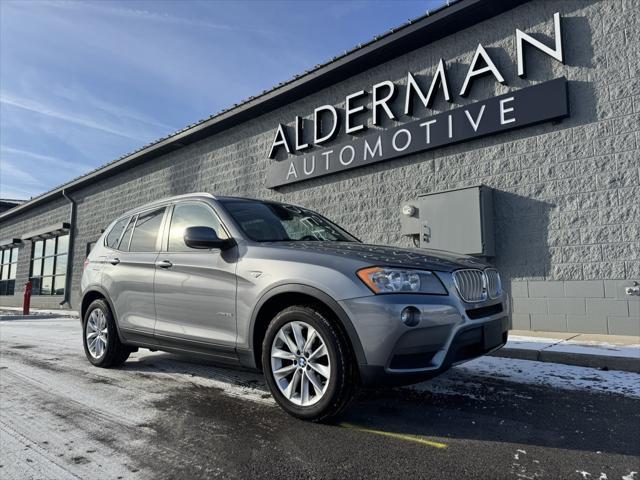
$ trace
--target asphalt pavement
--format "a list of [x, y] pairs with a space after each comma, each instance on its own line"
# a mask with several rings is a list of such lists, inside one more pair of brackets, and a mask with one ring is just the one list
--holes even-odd
[[51, 478], [55, 479], [220, 478], [328, 478], [539, 479], [610, 479], [640, 480], [640, 374], [501, 358], [485, 358], [454, 368], [440, 378], [409, 388], [363, 392], [347, 413], [330, 424], [312, 424], [293, 419], [277, 408], [258, 373], [224, 368], [164, 353], [138, 352], [120, 369], [93, 368], [84, 357], [77, 318], [49, 318], [0, 321], [0, 477], [4, 479]]

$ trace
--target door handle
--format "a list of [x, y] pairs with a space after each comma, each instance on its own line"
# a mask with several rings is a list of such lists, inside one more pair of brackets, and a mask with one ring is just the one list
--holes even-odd
[[155, 264], [157, 267], [164, 268], [168, 268], [172, 267], [172, 263], [170, 261], [166, 260], [159, 260], [161, 261], [156, 261]]
[[116, 265], [120, 263], [120, 262], [119, 258], [111, 258], [110, 260], [109, 258], [109, 263], [113, 264], [111, 265]]

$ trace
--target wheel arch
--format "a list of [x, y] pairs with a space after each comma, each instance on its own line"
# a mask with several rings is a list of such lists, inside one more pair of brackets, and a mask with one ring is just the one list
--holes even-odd
[[114, 322], [116, 326], [116, 330], [119, 338], [122, 343], [126, 343], [123, 338], [119, 328], [116, 313], [113, 304], [105, 291], [101, 288], [97, 286], [93, 286], [84, 293], [82, 297], [80, 309], [80, 322], [83, 324], [87, 310], [93, 301], [100, 299], [104, 300], [108, 305], [114, 318]]
[[356, 360], [360, 366], [366, 364], [364, 351], [356, 331], [350, 319], [337, 301], [324, 292], [314, 287], [302, 284], [285, 284], [272, 288], [261, 297], [253, 311], [250, 326], [250, 349], [255, 367], [261, 369], [261, 358], [262, 342], [269, 323], [277, 313], [292, 305], [311, 304], [319, 308], [335, 319], [338, 327], [342, 329], [348, 339]]

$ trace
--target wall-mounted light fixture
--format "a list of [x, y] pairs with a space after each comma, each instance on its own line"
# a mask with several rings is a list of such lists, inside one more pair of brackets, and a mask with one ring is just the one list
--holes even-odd
[[411, 217], [415, 215], [416, 211], [416, 207], [413, 207], [415, 206], [409, 204], [405, 204], [402, 208], [402, 214], [408, 217]]

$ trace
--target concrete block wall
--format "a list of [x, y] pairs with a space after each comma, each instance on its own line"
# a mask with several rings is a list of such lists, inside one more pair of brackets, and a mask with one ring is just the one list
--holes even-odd
[[631, 284], [627, 281], [622, 280], [553, 281], [532, 280], [511, 282], [511, 290], [513, 305], [513, 328], [527, 330], [580, 332], [586, 333], [640, 336], [640, 297], [631, 297], [625, 294], [625, 288]]
[[[501, 271], [515, 301], [516, 326], [524, 328], [637, 334], [640, 323], [639, 303], [610, 292], [640, 280], [640, 52], [640, 3], [632, 0], [534, 0], [512, 10], [371, 69], [239, 126], [73, 192], [78, 204], [72, 302], [77, 304], [85, 244], [96, 240], [111, 219], [130, 208], [166, 196], [197, 191], [271, 199], [303, 205], [331, 218], [367, 242], [412, 247], [412, 241], [400, 234], [400, 205], [423, 194], [483, 183], [494, 189], [496, 256], [492, 260]], [[402, 86], [410, 70], [423, 87], [427, 87], [440, 57], [445, 59], [452, 93], [458, 92], [479, 41], [483, 44], [505, 78], [504, 86], [487, 77], [476, 79], [467, 99], [455, 96], [451, 105], [438, 96], [432, 111], [415, 110], [421, 117], [562, 76], [569, 80], [570, 117], [558, 123], [542, 124], [270, 190], [264, 187], [264, 178], [271, 161], [266, 157], [278, 122], [292, 125], [296, 115], [310, 117], [314, 108], [328, 103], [343, 109], [345, 96], [388, 79]], [[535, 50], [527, 52], [527, 78], [521, 79], [516, 74], [515, 28], [528, 31], [550, 44], [553, 34], [553, 15], [557, 10], [561, 12], [565, 58], [564, 65]], [[57, 201], [2, 222], [2, 238], [28, 230], [33, 223], [54, 223], [48, 218], [67, 215], [65, 203]], [[19, 304], [28, 255], [21, 253], [16, 296], [0, 298], [0, 302]], [[415, 119], [401, 116], [397, 122], [386, 121], [384, 128]], [[346, 139], [344, 133], [334, 140], [337, 145]]]
[[[45, 228], [51, 225], [69, 221], [70, 205], [68, 201], [63, 199], [54, 201], [49, 204], [37, 207], [22, 214], [17, 221], [0, 223], [0, 238], [19, 238], [25, 233]], [[22, 304], [25, 283], [28, 281], [30, 272], [30, 261], [32, 254], [32, 242], [26, 241], [19, 246], [15, 288], [15, 294], [11, 296], [0, 296], [0, 306], [21, 306]], [[41, 308], [49, 308], [53, 309], [60, 308], [61, 296], [49, 296], [32, 296], [32, 304]]]

